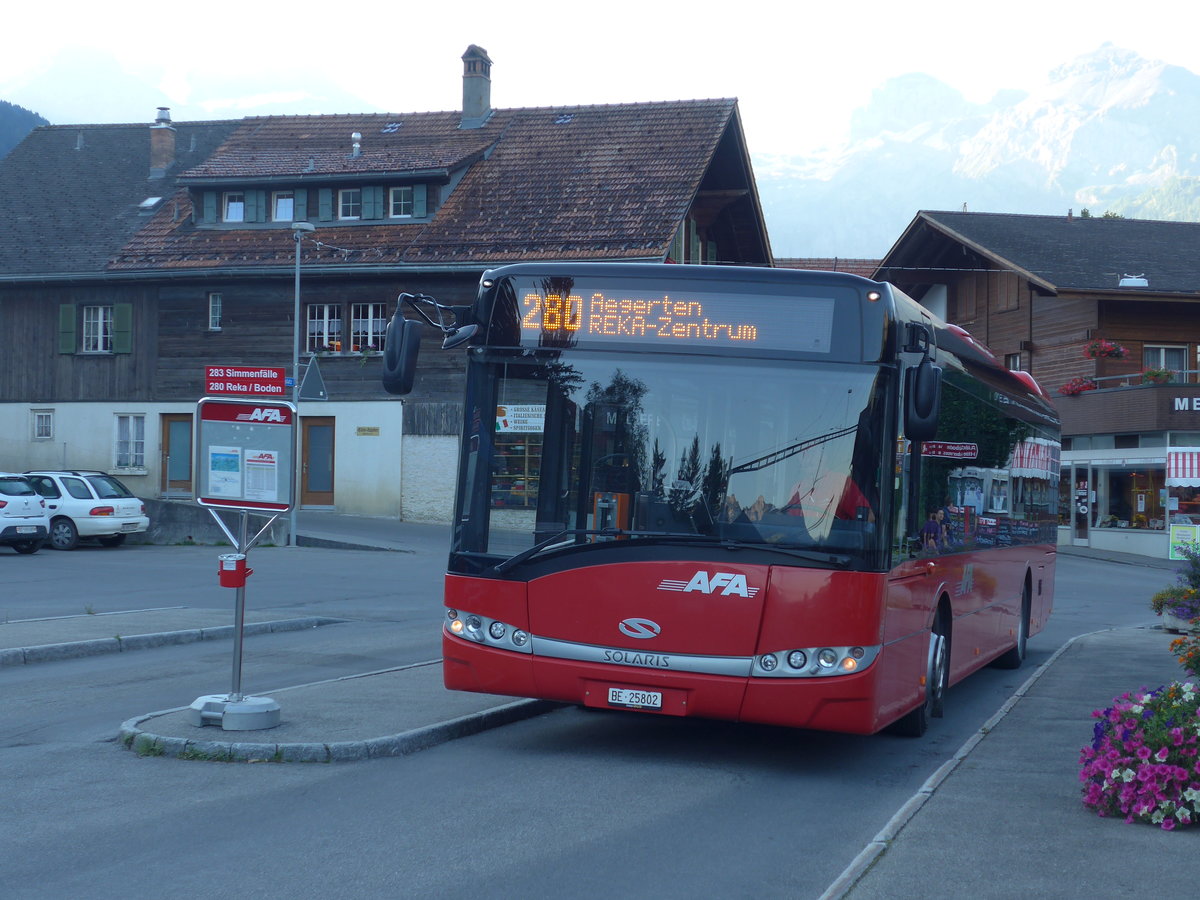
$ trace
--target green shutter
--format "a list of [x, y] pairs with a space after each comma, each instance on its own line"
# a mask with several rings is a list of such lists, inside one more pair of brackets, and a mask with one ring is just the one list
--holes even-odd
[[318, 190], [319, 204], [319, 219], [322, 221], [329, 221], [333, 219], [333, 196], [332, 189], [328, 188], [322, 188]]
[[113, 307], [113, 320], [112, 353], [132, 353], [132, 303], [116, 303]]
[[413, 186], [413, 217], [425, 217], [427, 214], [427, 186], [424, 184], [417, 184]]
[[367, 186], [362, 189], [362, 219], [378, 219], [383, 218], [383, 188], [379, 186]]
[[245, 223], [258, 223], [267, 221], [267, 196], [265, 190], [247, 190], [244, 195], [245, 199]]
[[293, 221], [308, 221], [308, 189], [296, 189], [294, 193], [294, 208]]
[[203, 206], [202, 215], [202, 222], [205, 224], [215, 224], [217, 220], [217, 193], [212, 191], [205, 191], [202, 195], [202, 202]]
[[77, 308], [75, 304], [61, 304], [59, 308], [59, 353], [71, 354], [77, 351], [76, 336]]

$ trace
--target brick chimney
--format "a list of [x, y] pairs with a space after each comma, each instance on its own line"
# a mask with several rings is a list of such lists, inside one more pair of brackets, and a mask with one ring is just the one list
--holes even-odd
[[169, 167], [175, 162], [176, 138], [176, 132], [171, 123], [169, 108], [165, 107], [159, 107], [155, 121], [150, 130], [150, 179], [164, 178]]
[[490, 92], [491, 83], [490, 72], [492, 62], [484, 49], [472, 44], [467, 49], [462, 58], [464, 64], [463, 73], [463, 104], [460, 128], [465, 129], [481, 128], [492, 114]]

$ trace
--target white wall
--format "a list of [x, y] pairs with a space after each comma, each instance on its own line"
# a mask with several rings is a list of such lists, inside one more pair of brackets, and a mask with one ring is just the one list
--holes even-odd
[[403, 440], [403, 456], [405, 461], [402, 484], [402, 517], [404, 521], [447, 524], [452, 522], [458, 452], [458, 438], [454, 436], [405, 436]]
[[[195, 403], [124, 404], [86, 403], [22, 404], [0, 404], [0, 471], [23, 471], [42, 468], [94, 469], [116, 474], [138, 495], [151, 498], [161, 497], [162, 415], [168, 413], [195, 414]], [[399, 518], [402, 514], [403, 455], [402, 428], [403, 404], [392, 401], [300, 403], [300, 416], [333, 416], [335, 420], [335, 508], [341, 513]], [[452, 503], [457, 440], [450, 438], [417, 438], [414, 450], [422, 475], [409, 482], [410, 502], [420, 517], [414, 521], [449, 522]], [[145, 415], [145, 468], [134, 471], [115, 469], [116, 413]], [[35, 408], [54, 410], [54, 438], [49, 441], [32, 441], [32, 412]], [[432, 459], [425, 459], [429, 451], [422, 441], [436, 443]]]
[[334, 444], [335, 448], [334, 499], [336, 511], [350, 514], [399, 518], [401, 513], [402, 453], [402, 427], [403, 405], [397, 402], [301, 402], [300, 416], [333, 416], [335, 420]]

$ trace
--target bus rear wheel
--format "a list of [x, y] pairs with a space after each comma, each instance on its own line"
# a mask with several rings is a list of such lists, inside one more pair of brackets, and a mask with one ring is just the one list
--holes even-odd
[[1026, 656], [1031, 612], [1031, 587], [1030, 580], [1026, 579], [1022, 595], [1022, 601], [1015, 645], [1008, 650], [994, 661], [993, 665], [998, 668], [1005, 669], [1015, 669], [1020, 668]]

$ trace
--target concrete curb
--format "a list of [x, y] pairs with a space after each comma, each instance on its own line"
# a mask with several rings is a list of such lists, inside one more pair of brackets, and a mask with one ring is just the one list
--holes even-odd
[[1119, 630], [1114, 628], [1101, 630], [1073, 637], [1059, 648], [1017, 689], [997, 712], [957, 750], [953, 757], [937, 769], [913, 796], [909, 798], [821, 896], [818, 900], [842, 900], [878, 859], [883, 855], [905, 827], [957, 767], [971, 752], [1007, 715], [1059, 658], [1065, 652], [1078, 640], [1094, 635]]
[[182, 711], [185, 707], [151, 713], [127, 720], [120, 728], [119, 739], [122, 746], [142, 756], [166, 756], [175, 758], [229, 762], [344, 762], [409, 755], [453, 740], [540, 715], [563, 706], [549, 701], [519, 700], [501, 706], [397, 734], [358, 741], [285, 743], [197, 740], [156, 735], [139, 727], [142, 723], [159, 716]]
[[[47, 662], [105, 654], [147, 649], [170, 645], [184, 644], [207, 640], [233, 639], [235, 631], [233, 624], [205, 628], [88, 640], [0, 650], [0, 667]], [[324, 617], [303, 617], [303, 618], [244, 624], [243, 636], [300, 630], [341, 623], [347, 620]]]

